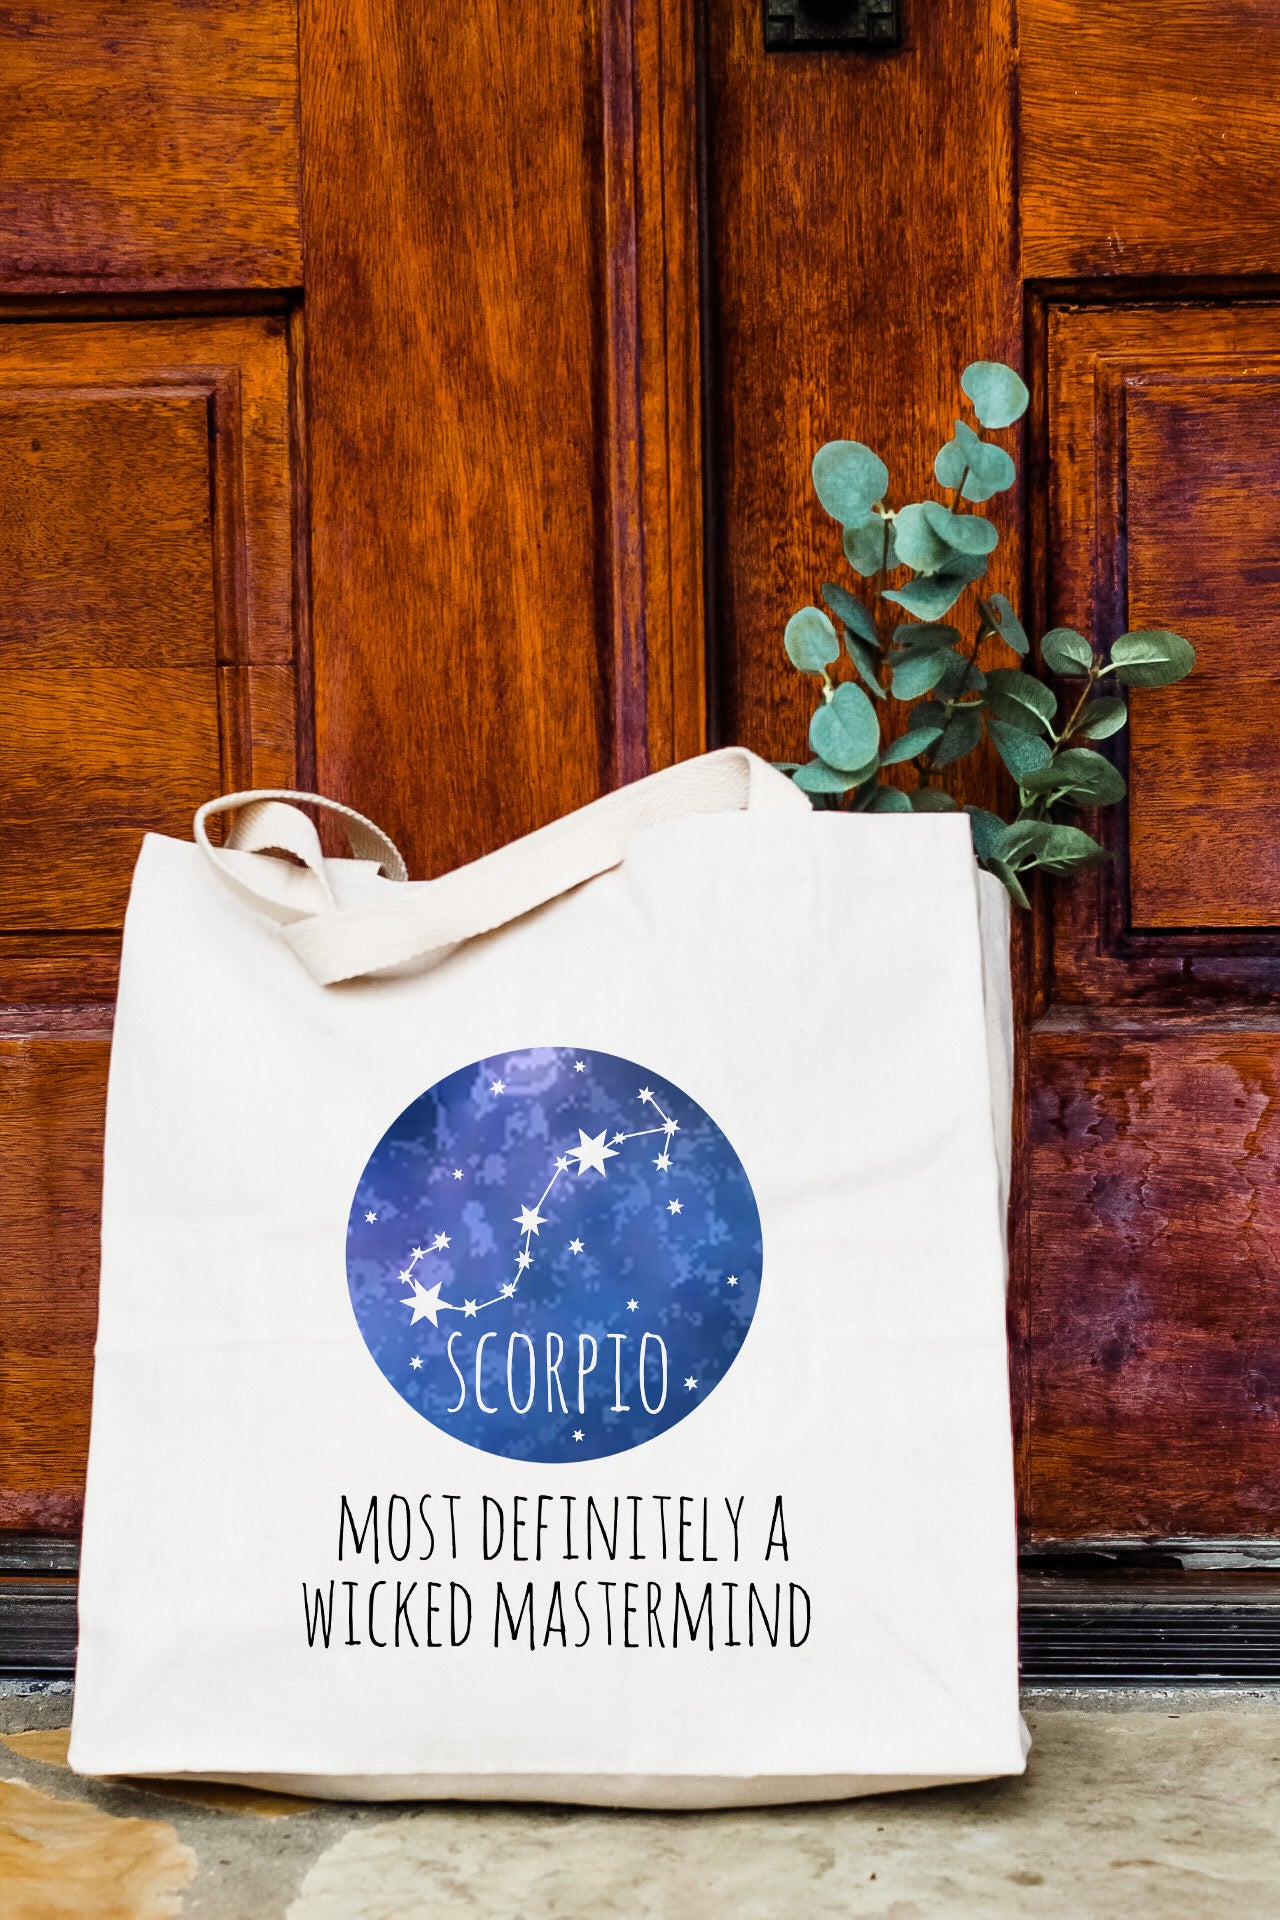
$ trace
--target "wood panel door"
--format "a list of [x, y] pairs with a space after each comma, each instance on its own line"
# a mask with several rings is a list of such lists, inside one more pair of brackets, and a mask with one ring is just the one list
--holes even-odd
[[[1023, 364], [1035, 398], [995, 579], [1047, 623], [1181, 625], [1201, 651], [1194, 689], [1136, 696], [1127, 751], [1132, 795], [1103, 878], [1040, 898], [1019, 958], [1025, 1017], [1012, 1314], [1024, 1525], [1031, 1542], [1157, 1540], [1280, 1533], [1280, 1330], [1274, 1166], [1280, 901], [1271, 770], [1276, 722], [1274, 496], [1280, 292], [1280, 32], [1267, 10], [1128, 0], [902, 0], [899, 46], [806, 50], [801, 7], [789, 51], [767, 51], [762, 0], [599, 0], [448, 11], [383, 0], [74, 0], [0, 21], [0, 1529], [71, 1538], [78, 1527], [91, 1374], [101, 1113], [121, 915], [140, 833], [185, 831], [194, 802], [219, 786], [314, 783], [381, 819], [421, 876], [476, 855], [623, 780], [726, 739], [789, 758], [806, 721], [780, 630], [839, 560], [807, 468], [825, 438], [873, 439], [897, 472], [923, 471], [950, 424], [959, 370], [976, 356]], [[966, 794], [998, 799], [1002, 774], [988, 757]]]

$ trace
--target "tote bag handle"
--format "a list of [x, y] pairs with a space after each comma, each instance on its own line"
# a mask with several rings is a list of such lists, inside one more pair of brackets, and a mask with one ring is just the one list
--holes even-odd
[[[404, 966], [513, 920], [622, 863], [632, 837], [651, 827], [688, 816], [745, 810], [810, 813], [809, 800], [785, 777], [746, 749], [726, 748], [669, 768], [604, 796], [581, 809], [473, 863], [360, 908], [336, 906], [314, 825], [292, 802], [304, 801], [336, 814], [357, 857], [375, 860], [390, 880], [406, 880], [405, 864], [390, 839], [362, 815], [320, 796], [273, 790], [224, 796], [201, 807], [195, 816], [194, 837], [223, 879], [242, 899], [281, 924], [283, 936], [316, 982], [331, 985]], [[289, 852], [314, 876], [281, 901], [279, 884], [257, 886], [251, 863], [232, 854]], [[214, 815], [242, 810], [223, 851], [211, 845], [206, 825]]]

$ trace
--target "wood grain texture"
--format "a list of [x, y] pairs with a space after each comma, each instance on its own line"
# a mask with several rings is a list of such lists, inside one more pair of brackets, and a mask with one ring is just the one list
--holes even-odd
[[1030, 1373], [1030, 1531], [1039, 1538], [1277, 1533], [1280, 1529], [1280, 1032], [1275, 1022], [1179, 1026], [1172, 1018], [1109, 1026], [1099, 1015], [1082, 1028], [1053, 1015], [1033, 1033], [1029, 1123], [1031, 1259], [1027, 1275]]
[[[709, 225], [717, 391], [713, 481], [719, 526], [717, 659], [723, 735], [772, 758], [801, 758], [814, 699], [784, 657], [781, 631], [794, 609], [815, 601], [826, 578], [858, 585], [842, 559], [839, 529], [814, 498], [808, 472], [813, 453], [828, 438], [855, 438], [874, 445], [889, 465], [894, 505], [934, 492], [931, 462], [959, 410], [959, 373], [975, 357], [1020, 361], [1020, 305], [1015, 272], [1010, 8], [971, 0], [909, 11], [904, 48], [888, 56], [764, 54], [758, 0], [726, 0], [708, 11]], [[993, 514], [1004, 538], [989, 583], [1017, 595], [1017, 507], [1004, 495]], [[967, 768], [969, 798], [987, 797], [995, 777], [990, 763], [977, 775]]]
[[1029, 279], [1158, 274], [1240, 275], [1280, 271], [1280, 213], [1273, 184], [1280, 166], [1280, 122], [1274, 108], [1280, 85], [1280, 42], [1272, 9], [1244, 0], [1075, 0], [1023, 0], [1019, 8], [1022, 271]]
[[97, 1291], [97, 1235], [101, 1178], [100, 1153], [109, 1048], [106, 1032], [86, 1019], [81, 1037], [53, 1031], [0, 1038], [0, 1134], [6, 1174], [0, 1185], [0, 1480], [0, 1528], [65, 1533], [78, 1532], [88, 1435]]
[[312, 607], [319, 781], [386, 824], [419, 874], [455, 865], [586, 801], [643, 759], [649, 703], [664, 734], [655, 759], [683, 750], [699, 729], [677, 713], [696, 662], [696, 433], [696, 356], [692, 127], [665, 104], [690, 86], [684, 9], [610, 4], [606, 36], [600, 9], [524, 12], [484, 0], [460, 30], [452, 15], [392, 8], [383, 0], [306, 0], [301, 12], [312, 524]]
[[294, 0], [148, 0], [145, 6], [122, 6], [107, 0], [62, 0], [52, 9], [19, 6], [0, 13], [0, 289], [24, 293], [109, 289], [293, 287], [302, 281], [298, 202], [297, 43]]

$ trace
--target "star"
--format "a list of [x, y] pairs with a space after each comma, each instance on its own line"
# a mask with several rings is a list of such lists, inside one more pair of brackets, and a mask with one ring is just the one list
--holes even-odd
[[477, 1312], [477, 1302], [474, 1300], [464, 1300], [464, 1317], [475, 1317]]
[[664, 1122], [664, 1132], [669, 1136], [673, 1135], [679, 1128], [678, 1123], [673, 1120], [668, 1120]]
[[616, 1149], [605, 1145], [606, 1129], [592, 1139], [580, 1128], [580, 1143], [578, 1147], [570, 1149], [568, 1157], [578, 1159], [578, 1177], [589, 1169], [605, 1173], [604, 1160], [610, 1157], [617, 1157]]
[[654, 1161], [655, 1166], [660, 1170], [665, 1171], [670, 1168], [671, 1162], [669, 1155], [664, 1151]]
[[632, 1297], [626, 1302], [627, 1310], [633, 1312], [637, 1310], [638, 1306], [638, 1301]]
[[420, 1282], [415, 1280], [411, 1282], [413, 1292], [402, 1300], [402, 1304], [412, 1306], [413, 1310], [411, 1325], [416, 1324], [422, 1317], [428, 1319], [434, 1328], [438, 1323], [437, 1314], [445, 1304], [440, 1299], [441, 1283], [437, 1283], [429, 1290], [424, 1288]]
[[460, 1168], [454, 1170], [452, 1177], [456, 1180], [460, 1180], [463, 1176], [463, 1172]]
[[617, 1146], [625, 1142], [626, 1136], [623, 1132], [618, 1132], [613, 1136], [611, 1144]]
[[420, 1370], [423, 1363], [420, 1357], [415, 1355], [410, 1362], [412, 1370]]
[[448, 1235], [444, 1233], [438, 1233], [434, 1238], [432, 1250], [440, 1250], [447, 1249], [450, 1245], [450, 1240]]
[[642, 1103], [647, 1103], [653, 1100], [654, 1096], [651, 1089], [642, 1087], [639, 1092], [639, 1097]]
[[515, 1219], [523, 1234], [537, 1234], [541, 1224], [545, 1224], [545, 1217], [540, 1215], [536, 1205], [532, 1208], [522, 1206], [520, 1215]]
[[408, 1283], [411, 1278], [411, 1268], [400, 1272], [398, 1278], [403, 1283]]
[[501, 1290], [503, 1297], [510, 1298], [516, 1291], [517, 1282], [504, 1283]]
[[682, 1202], [678, 1200], [674, 1200], [668, 1204], [668, 1211], [672, 1216], [682, 1213]]
[[583, 1251], [584, 1245], [583, 1241], [578, 1238], [574, 1238], [569, 1244], [569, 1251], [575, 1255], [579, 1254]]
[[685, 1377], [684, 1384], [687, 1390], [696, 1390], [698, 1385], [697, 1377], [691, 1376]]
[[520, 1252], [517, 1257], [517, 1266], [520, 1272], [524, 1271], [531, 1265], [532, 1257], [526, 1248]]
[[501, 1095], [505, 1090], [505, 1083], [500, 1079], [496, 1079], [490, 1083], [490, 1090], [493, 1095]]
[[582, 1430], [574, 1430], [573, 1436], [574, 1442], [582, 1442], [584, 1438], [584, 1434]]
[[731, 1275], [727, 1277], [726, 1285], [737, 1287], [739, 1283], [738, 1276]]
[[377, 1219], [377, 1214], [373, 1211], [367, 1211], [365, 1215], [365, 1221], [370, 1224], [375, 1223]]
[[575, 1062], [574, 1071], [580, 1073], [585, 1072], [585, 1062], [580, 1060]]
[[425, 1257], [425, 1249], [416, 1246], [412, 1251], [413, 1257], [415, 1261]]
[[555, 1162], [555, 1167], [558, 1172], [568, 1171], [569, 1161], [567, 1157], [559, 1157]]

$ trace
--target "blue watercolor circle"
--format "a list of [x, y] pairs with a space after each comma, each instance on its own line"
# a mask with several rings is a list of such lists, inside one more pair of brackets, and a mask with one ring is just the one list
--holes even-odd
[[744, 1167], [715, 1120], [674, 1084], [617, 1055], [561, 1047], [524, 1050], [474, 1062], [431, 1087], [399, 1115], [372, 1153], [356, 1190], [348, 1226], [347, 1269], [351, 1305], [369, 1353], [396, 1392], [437, 1429], [493, 1455], [542, 1463], [593, 1460], [627, 1451], [670, 1429], [703, 1404], [733, 1363], [755, 1315], [763, 1243], [758, 1208]]

